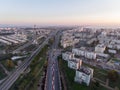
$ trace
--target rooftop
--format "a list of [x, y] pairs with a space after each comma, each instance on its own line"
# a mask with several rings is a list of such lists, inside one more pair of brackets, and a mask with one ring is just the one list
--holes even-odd
[[103, 44], [98, 44], [97, 47], [103, 47], [104, 49], [105, 45]]
[[65, 54], [72, 54], [72, 52], [65, 52]]
[[82, 72], [88, 75], [90, 75], [92, 71], [92, 69], [88, 67], [80, 67], [82, 68], [78, 69], [78, 71]]
[[75, 63], [78, 63], [78, 60], [76, 59], [72, 59], [68, 60], [71, 61]]

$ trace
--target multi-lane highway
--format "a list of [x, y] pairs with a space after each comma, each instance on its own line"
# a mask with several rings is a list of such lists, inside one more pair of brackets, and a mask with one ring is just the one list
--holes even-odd
[[59, 71], [58, 62], [57, 58], [60, 53], [58, 49], [57, 51], [59, 41], [60, 33], [60, 32], [56, 35], [55, 36], [55, 40], [53, 46], [52, 44], [52, 48], [49, 54], [48, 66], [47, 71], [46, 77], [45, 90], [61, 90], [61, 84]]
[[39, 53], [44, 46], [48, 43], [49, 39], [53, 37], [57, 32], [56, 30], [55, 32], [51, 32], [48, 37], [47, 39], [46, 37], [46, 40], [33, 52], [30, 56], [30, 57], [25, 60], [14, 72], [7, 77], [6, 76], [6, 80], [0, 85], [0, 90], [7, 90], [11, 87], [21, 74], [22, 73], [23, 73], [25, 69], [29, 66], [34, 57]]

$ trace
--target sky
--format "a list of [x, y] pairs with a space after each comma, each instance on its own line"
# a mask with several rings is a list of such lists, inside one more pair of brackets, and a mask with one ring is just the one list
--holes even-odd
[[22, 24], [20, 25], [29, 24], [41, 24], [46, 25], [46, 24], [50, 25], [54, 24], [67, 25], [77, 25], [92, 24], [90, 25], [104, 24], [108, 25], [110, 24], [115, 25], [119, 25], [120, 23], [120, 0], [0, 0], [0, 24]]

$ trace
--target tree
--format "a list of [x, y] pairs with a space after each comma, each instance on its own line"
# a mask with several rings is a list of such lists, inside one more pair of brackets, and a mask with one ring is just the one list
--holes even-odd
[[100, 85], [100, 84], [97, 80], [95, 83], [96, 88], [97, 87], [101, 86]]
[[92, 83], [92, 90], [98, 90], [100, 86], [100, 83], [97, 81], [96, 81]]
[[112, 70], [108, 72], [108, 76], [109, 80], [114, 81], [116, 81], [119, 77], [119, 75], [117, 71], [113, 70]]
[[15, 67], [14, 66], [14, 64], [12, 60], [7, 60], [7, 63], [6, 63], [9, 68]]
[[116, 85], [115, 90], [119, 90], [119, 89]]

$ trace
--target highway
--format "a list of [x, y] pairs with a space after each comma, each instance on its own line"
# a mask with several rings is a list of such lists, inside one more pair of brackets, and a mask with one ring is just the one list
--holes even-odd
[[23, 73], [25, 69], [29, 66], [34, 57], [39, 53], [44, 46], [48, 43], [49, 39], [53, 37], [57, 32], [58, 31], [53, 31], [55, 32], [51, 32], [44, 42], [30, 55], [30, 57], [25, 60], [13, 73], [6, 77], [5, 81], [0, 85], [0, 90], [7, 90], [11, 87], [21, 74], [22, 73]]
[[58, 35], [55, 35], [55, 40], [53, 46], [52, 44], [52, 48], [50, 52], [49, 53], [48, 65], [47, 70], [46, 79], [45, 86], [45, 90], [61, 90], [61, 84], [59, 70], [57, 57], [60, 55], [60, 51], [57, 49], [58, 47], [59, 40], [60, 34], [56, 34]]

